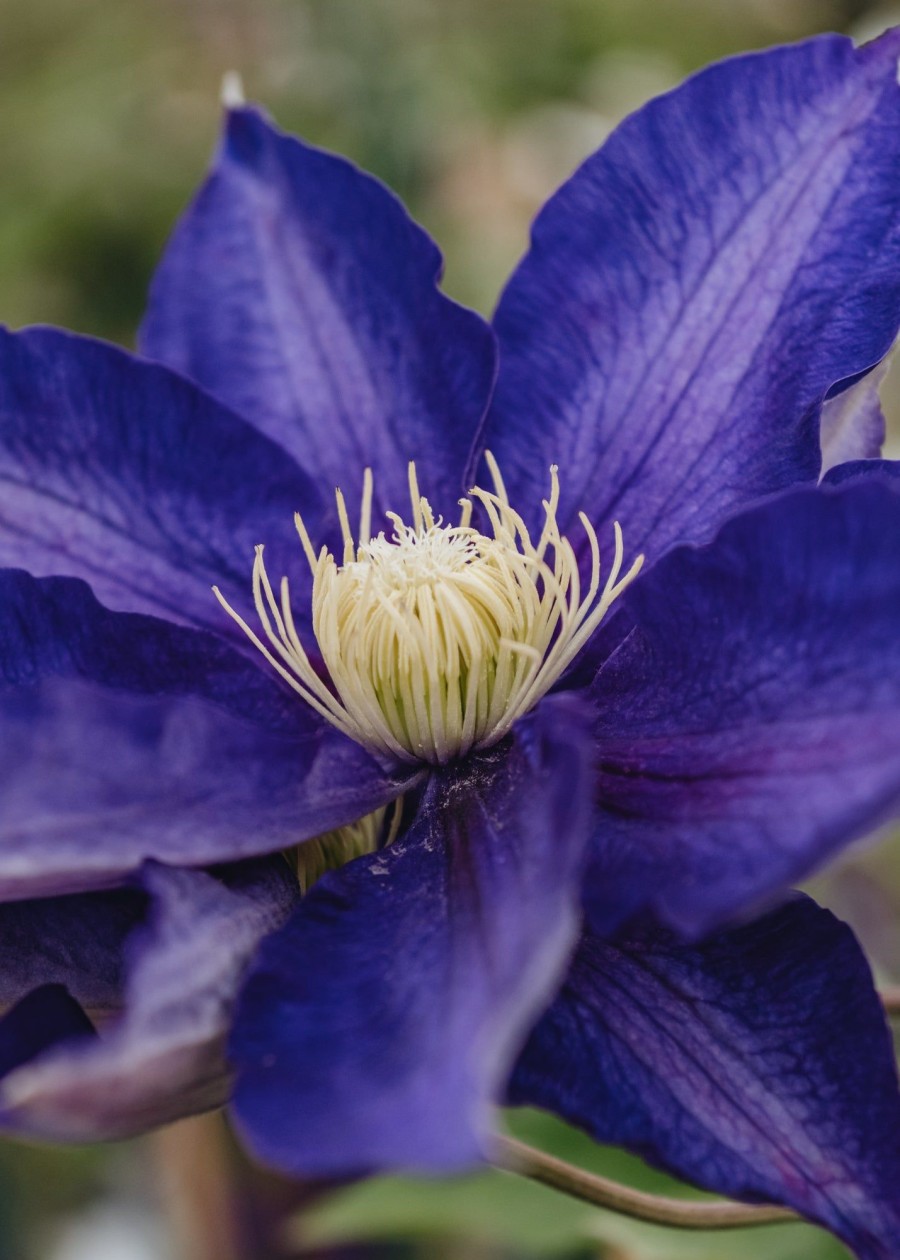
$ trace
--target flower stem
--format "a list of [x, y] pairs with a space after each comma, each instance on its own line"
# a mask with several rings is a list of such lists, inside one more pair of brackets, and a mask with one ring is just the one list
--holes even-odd
[[496, 1166], [529, 1178], [597, 1206], [646, 1222], [689, 1230], [716, 1230], [797, 1221], [802, 1219], [788, 1209], [774, 1206], [751, 1206], [725, 1200], [697, 1202], [653, 1195], [585, 1171], [509, 1137], [496, 1136], [494, 1162]]
[[[496, 1166], [544, 1184], [578, 1199], [638, 1220], [686, 1230], [716, 1230], [797, 1221], [802, 1219], [788, 1209], [775, 1206], [750, 1206], [726, 1200], [696, 1202], [649, 1194], [586, 1171], [512, 1138], [498, 1135], [494, 1138], [495, 1147], [494, 1162]], [[900, 984], [883, 986], [878, 992], [888, 1017], [900, 1019]]]
[[224, 1119], [221, 1112], [210, 1112], [171, 1124], [151, 1135], [160, 1193], [177, 1255], [185, 1260], [246, 1260], [241, 1235]]

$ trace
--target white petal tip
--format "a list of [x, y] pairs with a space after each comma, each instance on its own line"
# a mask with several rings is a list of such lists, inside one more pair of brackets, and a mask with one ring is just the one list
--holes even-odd
[[223, 107], [229, 110], [241, 108], [246, 102], [242, 77], [238, 71], [230, 70], [223, 75], [220, 92], [220, 97]]

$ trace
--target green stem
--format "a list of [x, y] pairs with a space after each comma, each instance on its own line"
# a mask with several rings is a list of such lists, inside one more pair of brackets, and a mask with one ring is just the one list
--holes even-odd
[[151, 1134], [160, 1194], [177, 1255], [185, 1260], [245, 1260], [227, 1133], [222, 1112], [208, 1112], [170, 1125]]
[[750, 1206], [723, 1200], [697, 1202], [653, 1195], [585, 1171], [509, 1137], [496, 1136], [494, 1162], [499, 1167], [529, 1178], [599, 1207], [646, 1222], [689, 1230], [718, 1230], [799, 1221], [799, 1217], [788, 1209], [772, 1206]]

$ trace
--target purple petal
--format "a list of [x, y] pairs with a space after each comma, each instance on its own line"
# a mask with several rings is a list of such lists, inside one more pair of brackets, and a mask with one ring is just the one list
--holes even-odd
[[408, 786], [414, 771], [395, 779], [360, 746], [326, 725], [301, 701], [215, 637], [138, 614], [116, 614], [102, 607], [83, 583], [70, 579], [37, 579], [12, 571], [0, 571], [0, 739], [5, 753], [0, 761], [0, 898], [66, 893], [116, 883], [150, 857], [184, 865], [204, 865], [278, 850], [356, 819], [393, 799]]
[[438, 250], [384, 187], [343, 160], [308, 147], [276, 130], [254, 109], [231, 111], [214, 170], [175, 234], [156, 277], [142, 334], [142, 350], [198, 381], [280, 443], [328, 490], [339, 484], [355, 498], [366, 466], [374, 467], [376, 506], [402, 512], [408, 503], [407, 463], [416, 460], [421, 488], [440, 512], [456, 515], [456, 501], [464, 487], [464, 467], [494, 379], [494, 346], [491, 332], [478, 316], [455, 305], [436, 289], [442, 265]]
[[879, 391], [888, 371], [888, 360], [884, 360], [873, 370], [838, 395], [827, 400], [822, 408], [820, 431], [823, 476], [834, 467], [848, 461], [867, 460], [879, 457], [885, 437], [885, 419], [880, 405]]
[[[260, 939], [284, 921], [298, 892], [287, 865], [279, 858], [232, 870], [228, 887], [206, 874], [150, 865], [142, 880], [154, 904], [150, 921], [129, 944], [129, 973], [123, 1015], [97, 1038], [72, 1042], [67, 1022], [59, 1018], [63, 1040], [48, 1037], [35, 1058], [18, 1066], [0, 1082], [0, 1127], [32, 1136], [78, 1142], [123, 1137], [197, 1111], [220, 1105], [228, 1095], [231, 1076], [224, 1057], [224, 1043], [238, 982]], [[5, 1021], [0, 1021], [0, 1048], [3, 1043]], [[16, 1009], [5, 1020], [18, 1018]]]
[[[298, 571], [298, 595], [309, 588], [308, 572], [294, 528], [293, 513], [300, 508], [314, 533], [322, 514], [317, 492], [285, 452], [180, 377], [101, 343], [46, 328], [18, 334], [0, 333], [0, 565], [26, 568], [39, 575], [66, 574], [88, 579], [99, 598], [116, 609], [154, 613], [246, 640], [212, 595], [211, 585], [218, 584], [232, 604], [244, 610], [251, 604], [251, 572], [255, 545], [263, 542], [272, 551], [273, 572]], [[306, 620], [303, 597], [295, 605], [301, 622]]]
[[662, 560], [625, 598], [633, 631], [595, 678], [599, 816], [592, 858], [591, 903], [598, 927], [649, 904], [668, 922], [690, 932], [711, 926], [801, 878], [833, 852], [896, 812], [900, 799], [900, 582], [900, 493], [880, 478], [857, 480], [840, 489], [797, 490], [737, 518], [706, 549], [679, 549]]
[[239, 1129], [257, 1156], [285, 1172], [321, 1176], [403, 1166], [445, 1171], [473, 1162], [482, 1155], [495, 1097], [530, 1025], [560, 980], [574, 938], [576, 889], [585, 832], [586, 752], [578, 707], [562, 696], [546, 702], [495, 751], [435, 774], [410, 832], [392, 846], [322, 879], [301, 904], [283, 931], [265, 941], [240, 1001], [230, 1050], [239, 1073], [234, 1104]]
[[63, 988], [92, 1015], [106, 1013], [121, 1005], [123, 986], [123, 945], [129, 934], [145, 919], [146, 898], [136, 890], [120, 890], [0, 904], [0, 956], [4, 960], [0, 974], [0, 1007], [8, 1007], [36, 988]]
[[863, 458], [838, 464], [828, 470], [824, 477], [825, 484], [835, 486], [862, 477], [868, 478], [875, 477], [882, 480], [900, 480], [900, 462], [889, 460], [869, 458]]
[[652, 560], [677, 541], [705, 541], [728, 514], [757, 497], [816, 477], [820, 467], [817, 410], [832, 384], [867, 369], [887, 352], [900, 322], [900, 91], [897, 84], [898, 34], [861, 49], [836, 36], [734, 59], [708, 69], [630, 117], [550, 202], [536, 222], [531, 250], [510, 282], [496, 316], [502, 368], [485, 441], [499, 459], [513, 501], [538, 516], [549, 464], [558, 463], [563, 491], [560, 522], [582, 536], [573, 513], [583, 507], [605, 538], [618, 518], [629, 554], [645, 551]]
[[45, 1051], [57, 1045], [76, 1041], [82, 1043], [95, 1035], [94, 1027], [81, 1007], [61, 984], [46, 984], [28, 993], [0, 1020], [0, 1079]]
[[599, 1142], [620, 1144], [710, 1190], [746, 1200], [784, 1203], [835, 1232], [864, 1260], [890, 1260], [900, 1253], [900, 1097], [891, 1039], [865, 958], [848, 928], [806, 898], [797, 898], [762, 920], [690, 948], [663, 932], [646, 932], [614, 944], [589, 936], [583, 939], [564, 988], [531, 1037], [513, 1078], [512, 1100], [546, 1107], [587, 1129]]

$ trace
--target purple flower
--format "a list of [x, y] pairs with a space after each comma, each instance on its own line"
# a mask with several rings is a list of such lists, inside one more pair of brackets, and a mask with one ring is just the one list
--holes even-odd
[[900, 32], [859, 50], [836, 36], [716, 65], [628, 120], [544, 208], [491, 328], [438, 293], [439, 253], [382, 187], [344, 162], [283, 137], [252, 109], [233, 109], [213, 172], [175, 234], [154, 284], [139, 356], [45, 328], [0, 338], [0, 691], [0, 923], [6, 1015], [0, 1023], [0, 1120], [10, 1130], [76, 1140], [132, 1132], [226, 1099], [251, 1150], [283, 1171], [312, 1175], [461, 1167], [488, 1153], [493, 1109], [502, 1100], [541, 1105], [702, 1185], [740, 1198], [784, 1202], [836, 1232], [863, 1258], [900, 1253], [900, 1100], [891, 1043], [867, 966], [848, 928], [788, 887], [896, 810], [900, 799], [900, 498], [893, 468], [881, 460], [875, 371], [900, 326]]

